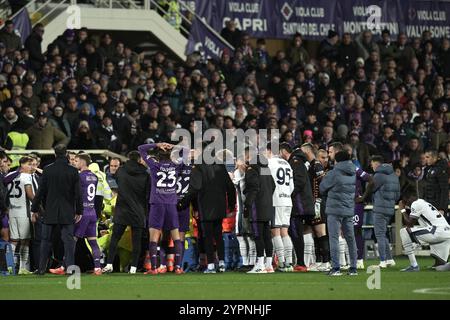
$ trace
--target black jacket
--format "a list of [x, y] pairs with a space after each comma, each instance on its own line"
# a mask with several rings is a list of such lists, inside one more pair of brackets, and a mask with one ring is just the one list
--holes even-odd
[[[118, 135], [116, 130], [110, 131], [109, 131], [103, 127], [99, 127], [95, 133], [94, 138], [94, 143], [98, 149], [108, 149], [114, 152], [119, 153], [121, 152], [121, 141], [119, 136]], [[114, 135], [118, 138], [113, 141], [112, 140], [112, 136]]]
[[291, 196], [293, 205], [293, 214], [300, 215], [315, 215], [311, 184], [306, 166], [305, 167], [306, 158], [304, 154], [300, 149], [295, 149], [291, 155], [288, 161], [291, 166], [293, 170], [294, 180], [294, 190]]
[[83, 208], [81, 196], [80, 183], [79, 175], [77, 169], [70, 165], [65, 157], [59, 157], [51, 164], [44, 168], [42, 176], [39, 183], [38, 191], [33, 201], [31, 209], [32, 212], [39, 212], [40, 206], [43, 205], [43, 222], [46, 224], [73, 224], [75, 214], [83, 215]]
[[444, 210], [444, 212], [447, 212], [448, 206], [448, 178], [447, 163], [445, 160], [441, 160], [434, 165], [426, 168], [424, 178], [425, 182], [424, 191], [424, 199], [430, 203], [434, 206], [439, 210]]
[[179, 208], [187, 207], [190, 201], [196, 197], [198, 208], [200, 221], [213, 221], [222, 219], [226, 217], [226, 208], [234, 210], [236, 203], [236, 190], [234, 185], [226, 170], [225, 166], [221, 164], [201, 164], [199, 165], [193, 165], [191, 173], [190, 182], [187, 194], [179, 203]]
[[25, 47], [29, 52], [29, 56], [30, 68], [36, 71], [41, 71], [42, 67], [45, 62], [45, 58], [43, 54], [42, 53], [41, 45], [42, 41], [43, 40], [41, 36], [35, 32], [34, 32], [26, 39], [25, 43]]
[[[247, 169], [245, 175], [245, 188], [244, 193], [246, 197], [244, 205], [245, 207], [246, 214], [249, 214], [250, 221], [259, 221], [266, 222], [271, 220], [273, 215], [273, 193], [275, 189], [275, 183], [271, 175], [267, 164], [263, 164], [262, 163], [250, 165]], [[262, 170], [267, 170], [266, 174], [262, 174]]]
[[145, 166], [142, 165], [134, 161], [128, 161], [118, 170], [116, 180], [118, 184], [118, 195], [113, 219], [114, 223], [135, 227], [144, 228], [146, 227], [146, 217], [148, 213], [147, 203], [149, 203], [148, 198], [149, 193], [150, 179]]

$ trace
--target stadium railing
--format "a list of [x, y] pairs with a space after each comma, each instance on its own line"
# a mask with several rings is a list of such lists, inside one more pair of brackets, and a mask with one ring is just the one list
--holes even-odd
[[[119, 158], [123, 161], [129, 160], [128, 159], [128, 158], [124, 156], [110, 151], [105, 149], [86, 150], [82, 150], [68, 149], [68, 151], [72, 151], [76, 153], [82, 151], [91, 155], [95, 155], [102, 156], [106, 158], [110, 158], [115, 157]], [[32, 153], [36, 153], [42, 156], [49, 155], [54, 155], [54, 151], [51, 149], [36, 149], [32, 150], [5, 150], [5, 152], [9, 155], [26, 155]]]

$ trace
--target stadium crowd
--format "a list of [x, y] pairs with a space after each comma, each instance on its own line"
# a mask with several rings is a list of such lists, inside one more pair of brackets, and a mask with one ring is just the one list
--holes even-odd
[[[219, 61], [204, 58], [198, 53], [193, 53], [183, 62], [172, 61], [161, 51], [150, 57], [135, 53], [122, 39], [114, 39], [106, 32], [97, 44], [89, 29], [67, 30], [42, 52], [41, 45], [44, 27], [38, 23], [27, 40], [15, 35], [13, 22], [7, 21], [0, 33], [0, 101], [2, 116], [0, 120], [0, 145], [5, 150], [48, 149], [61, 144], [75, 150], [107, 149], [120, 154], [128, 154], [142, 145], [156, 143], [165, 151], [176, 128], [184, 128], [193, 133], [196, 128], [194, 121], [201, 121], [203, 129], [279, 129], [283, 149], [288, 155], [300, 151], [305, 162], [319, 161], [324, 169], [328, 166], [330, 147], [346, 151], [358, 168], [368, 173], [373, 173], [373, 156], [382, 156], [377, 161], [392, 164], [395, 175], [399, 178], [401, 194], [412, 192], [423, 199], [435, 199], [434, 206], [446, 213], [448, 204], [448, 168], [450, 161], [450, 39], [432, 39], [430, 32], [425, 30], [421, 38], [409, 39], [402, 33], [394, 40], [386, 29], [378, 42], [370, 30], [355, 37], [330, 31], [314, 53], [306, 50], [301, 34], [295, 34], [287, 50], [279, 50], [273, 57], [267, 52], [265, 39], [258, 39], [253, 47], [248, 35], [237, 29], [231, 21], [220, 34], [236, 48], [234, 52], [224, 50]], [[100, 235], [107, 235], [118, 185], [114, 177], [122, 162], [116, 158], [111, 160], [105, 174], [97, 167], [93, 169], [103, 190], [114, 190], [104, 200]], [[322, 220], [323, 229], [311, 223], [315, 237], [304, 241], [305, 250], [313, 256], [314, 246], [325, 264], [330, 261], [325, 235], [325, 225]], [[23, 159], [2, 156], [2, 173], [7, 174], [10, 166], [16, 167], [36, 161], [38, 156]], [[319, 193], [319, 183], [312, 180], [312, 193]], [[235, 227], [224, 224], [224, 233], [230, 233]], [[445, 191], [445, 200], [432, 198]], [[281, 226], [281, 233], [272, 237], [287, 238]], [[122, 245], [130, 249], [130, 242]], [[364, 256], [359, 251], [358, 260]]]

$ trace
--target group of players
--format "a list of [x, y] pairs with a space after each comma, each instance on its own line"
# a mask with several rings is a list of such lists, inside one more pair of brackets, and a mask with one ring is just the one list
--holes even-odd
[[[329, 244], [326, 225], [325, 206], [319, 188], [322, 179], [332, 168], [337, 151], [346, 151], [346, 147], [338, 143], [329, 145], [328, 150], [316, 150], [312, 144], [305, 144], [298, 148], [293, 148], [287, 144], [281, 144], [275, 154], [268, 146], [266, 153], [257, 156], [260, 160], [255, 162], [248, 149], [242, 159], [227, 161], [223, 158], [234, 159], [232, 152], [225, 150], [219, 152], [229, 176], [235, 187], [236, 206], [228, 208], [227, 219], [231, 219], [231, 230], [239, 244], [240, 269], [252, 273], [293, 272], [319, 271], [326, 272], [331, 270]], [[185, 235], [192, 227], [192, 221], [198, 217], [192, 208], [197, 206], [181, 206], [180, 201], [189, 192], [193, 158], [199, 155], [193, 150], [178, 148], [166, 143], [141, 145], [138, 152], [148, 168], [150, 185], [148, 222], [149, 236], [148, 260], [145, 264], [148, 274], [166, 273], [169, 269], [164, 259], [158, 260], [158, 247], [162, 250], [162, 240], [170, 238], [173, 245], [174, 260], [173, 271], [177, 274], [183, 274], [183, 256], [185, 249]], [[38, 189], [40, 172], [38, 156], [32, 154], [21, 158], [17, 170], [9, 173], [8, 157], [2, 154], [0, 168], [4, 174], [2, 187], [6, 196], [2, 219], [2, 238], [11, 242], [17, 259], [19, 274], [30, 274], [30, 241], [34, 224], [39, 223], [39, 216], [30, 212], [30, 205]], [[412, 208], [411, 216], [404, 216], [408, 224], [401, 232], [402, 241], [411, 263], [410, 271], [419, 270], [414, 254], [414, 242], [426, 241], [431, 244], [432, 251], [445, 265], [450, 247], [450, 227], [442, 216], [438, 214], [430, 203], [410, 197], [401, 203], [402, 208]], [[91, 248], [96, 276], [114, 271], [110, 262], [102, 270], [100, 262], [102, 253], [97, 243], [97, 218], [95, 198], [99, 193], [99, 177], [88, 169], [92, 159], [86, 153], [79, 153], [70, 162], [79, 170], [81, 192], [84, 214], [75, 218], [75, 239], [86, 238]], [[354, 224], [358, 255], [357, 269], [364, 269], [363, 259], [364, 255], [362, 232], [364, 205], [360, 202], [355, 205]], [[224, 272], [227, 268], [224, 259], [219, 255], [212, 261], [207, 261], [206, 273]], [[362, 196], [364, 183], [369, 181], [371, 176], [357, 166], [357, 176], [355, 198]], [[340, 238], [340, 264], [344, 270], [350, 262], [346, 256], [346, 240]], [[64, 267], [49, 270], [57, 274], [64, 274]], [[219, 248], [221, 239], [215, 239], [211, 245]], [[396, 265], [393, 260], [389, 260], [383, 267]], [[131, 266], [130, 273], [136, 273], [136, 266]], [[420, 227], [413, 226], [417, 219]]]

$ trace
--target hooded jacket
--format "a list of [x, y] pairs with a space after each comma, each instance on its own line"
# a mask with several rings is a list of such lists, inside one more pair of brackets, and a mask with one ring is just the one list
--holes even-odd
[[[275, 183], [269, 170], [267, 164], [257, 163], [259, 164], [253, 164], [248, 167], [245, 176], [245, 188], [244, 192], [245, 196], [245, 201], [244, 205], [250, 216], [250, 221], [254, 222], [258, 221], [265, 222], [272, 220], [273, 210], [273, 193], [275, 189]], [[267, 170], [264, 175], [263, 170]]]
[[191, 166], [192, 168], [188, 190], [185, 196], [179, 202], [178, 209], [187, 208], [190, 201], [196, 197], [200, 221], [215, 221], [220, 220], [226, 217], [227, 208], [232, 211], [236, 205], [236, 190], [234, 185], [223, 164], [200, 164]]
[[146, 228], [146, 218], [148, 211], [147, 204], [149, 203], [148, 199], [149, 191], [149, 176], [147, 172], [146, 167], [134, 161], [129, 160], [117, 172], [118, 194], [115, 210], [113, 218], [114, 223], [141, 228]]
[[388, 164], [381, 164], [375, 171], [373, 178], [373, 214], [381, 214], [385, 215], [390, 216], [394, 215], [395, 211], [395, 202], [399, 199], [400, 195], [400, 186], [398, 177], [395, 174], [392, 166]]
[[354, 204], [356, 184], [356, 166], [350, 161], [346, 161], [338, 162], [334, 167], [322, 180], [319, 188], [321, 195], [327, 195], [326, 209], [325, 212], [328, 215], [335, 215], [345, 217], [350, 217], [354, 216]]

